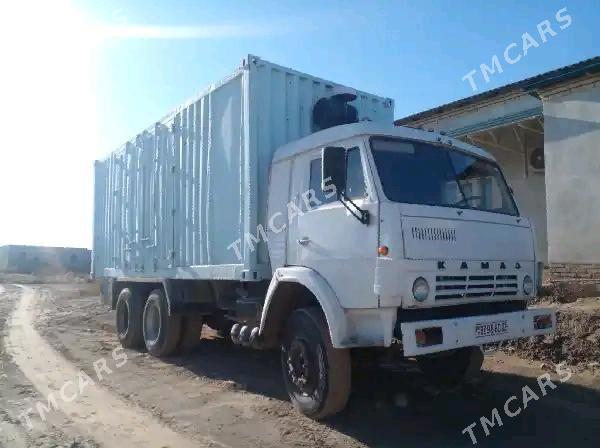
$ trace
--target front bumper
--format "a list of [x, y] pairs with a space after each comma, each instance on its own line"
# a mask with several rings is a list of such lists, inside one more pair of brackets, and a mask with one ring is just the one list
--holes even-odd
[[[556, 317], [554, 309], [535, 308], [516, 312], [437, 320], [431, 320], [401, 323], [401, 328], [404, 356], [417, 356], [449, 350], [462, 347], [475, 346], [523, 337], [554, 333], [556, 326]], [[423, 341], [417, 342], [417, 330], [434, 329], [438, 334], [441, 330], [441, 340], [432, 345], [423, 345]], [[551, 324], [546, 328], [536, 328], [535, 322], [544, 316], [550, 316]]]

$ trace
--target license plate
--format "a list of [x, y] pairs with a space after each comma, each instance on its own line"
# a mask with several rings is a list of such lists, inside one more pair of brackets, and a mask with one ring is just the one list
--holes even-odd
[[475, 327], [475, 337], [479, 338], [492, 336], [504, 334], [508, 332], [508, 324], [507, 320], [501, 320], [503, 321], [498, 321], [481, 323], [477, 323]]

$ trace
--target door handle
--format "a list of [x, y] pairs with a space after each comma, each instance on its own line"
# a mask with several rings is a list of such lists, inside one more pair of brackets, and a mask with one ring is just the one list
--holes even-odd
[[301, 245], [305, 246], [306, 245], [310, 242], [310, 238], [308, 237], [303, 237], [299, 239], [298, 238], [297, 242], [300, 246]]

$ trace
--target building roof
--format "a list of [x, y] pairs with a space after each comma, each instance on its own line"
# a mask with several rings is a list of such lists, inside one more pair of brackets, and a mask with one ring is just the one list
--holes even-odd
[[509, 84], [475, 95], [452, 102], [396, 120], [395, 125], [404, 125], [448, 111], [479, 102], [481, 102], [514, 91], [519, 91], [529, 93], [533, 93], [538, 89], [549, 87], [560, 83], [566, 81], [572, 80], [587, 75], [600, 73], [600, 56], [598, 56], [566, 66]]

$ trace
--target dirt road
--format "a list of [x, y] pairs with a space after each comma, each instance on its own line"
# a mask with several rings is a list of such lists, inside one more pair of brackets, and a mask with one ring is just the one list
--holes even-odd
[[[430, 387], [414, 369], [398, 371], [394, 369], [358, 373], [354, 379], [354, 390], [347, 411], [327, 422], [317, 423], [298, 415], [287, 402], [280, 376], [277, 353], [252, 351], [230, 345], [209, 331], [197, 352], [185, 358], [173, 358], [166, 363], [141, 353], [119, 349], [114, 332], [114, 314], [99, 304], [95, 290], [84, 284], [21, 286], [0, 285], [0, 330], [3, 338], [0, 359], [0, 446], [77, 447], [153, 447], [213, 446], [217, 447], [366, 446], [473, 446], [465, 428], [475, 421], [472, 430], [479, 446], [597, 446], [600, 435], [600, 380], [592, 374], [576, 372], [562, 384], [558, 373], [548, 372], [557, 386], [542, 396], [536, 378], [541, 372], [539, 365], [497, 353], [486, 359], [483, 381], [478, 387], [449, 392], [440, 392]], [[499, 410], [503, 424], [488, 428], [488, 437], [480, 423], [481, 416], [491, 420], [494, 407]], [[523, 405], [521, 392], [526, 385], [538, 392], [536, 398]], [[523, 407], [517, 416], [507, 417], [502, 408], [512, 395], [518, 397], [509, 404], [511, 409]]]
[[[75, 425], [79, 431], [106, 446], [144, 446], [161, 448], [170, 444], [183, 447], [191, 447], [196, 445], [192, 441], [180, 436], [162, 424], [149, 413], [125, 402], [101, 387], [96, 387], [95, 381], [102, 381], [104, 375], [110, 375], [112, 367], [104, 366], [107, 358], [99, 358], [102, 362], [94, 365], [96, 376], [82, 375], [78, 369], [53, 349], [34, 329], [36, 291], [23, 285], [21, 297], [9, 323], [6, 344], [7, 350], [17, 366], [35, 388], [47, 398], [42, 409], [50, 408], [49, 413], [56, 408], [60, 409]], [[121, 358], [114, 355], [115, 369], [127, 363], [123, 353]]]

